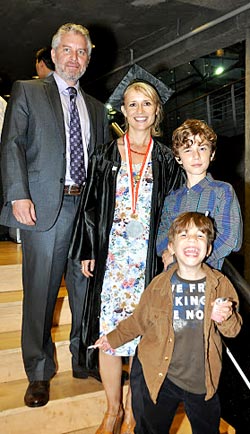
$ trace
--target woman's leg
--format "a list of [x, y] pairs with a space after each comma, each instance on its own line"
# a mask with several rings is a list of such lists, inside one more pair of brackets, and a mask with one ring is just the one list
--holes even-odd
[[122, 389], [121, 385], [122, 367], [122, 362], [121, 357], [109, 355], [99, 350], [99, 365], [100, 373], [107, 400], [107, 411], [105, 415], [102, 423], [100, 427], [97, 432], [98, 434], [108, 432], [112, 433], [116, 431], [116, 426], [121, 420], [123, 416], [123, 411], [121, 406], [122, 400]]
[[[125, 409], [124, 420], [121, 429], [121, 434], [129, 434], [134, 432], [135, 422], [132, 409], [132, 401], [130, 383], [128, 386], [128, 390], [126, 400]], [[133, 358], [133, 357], [129, 357], [129, 372], [130, 374]]]

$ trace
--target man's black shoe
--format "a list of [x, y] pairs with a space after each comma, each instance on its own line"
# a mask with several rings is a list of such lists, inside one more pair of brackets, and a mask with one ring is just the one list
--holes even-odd
[[29, 407], [39, 407], [43, 406], [47, 404], [49, 400], [49, 393], [50, 385], [49, 381], [31, 381], [27, 389], [25, 394], [24, 399], [25, 404]]

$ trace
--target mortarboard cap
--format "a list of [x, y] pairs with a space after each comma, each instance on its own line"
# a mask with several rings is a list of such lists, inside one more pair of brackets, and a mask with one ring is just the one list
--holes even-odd
[[115, 109], [120, 111], [121, 106], [123, 102], [123, 96], [126, 89], [132, 82], [140, 81], [145, 82], [149, 84], [156, 89], [160, 97], [162, 104], [165, 104], [170, 97], [173, 93], [175, 92], [171, 89], [160, 80], [147, 71], [143, 68], [136, 64], [134, 64], [128, 71], [127, 73], [120, 82], [115, 89], [109, 98], [107, 102]]

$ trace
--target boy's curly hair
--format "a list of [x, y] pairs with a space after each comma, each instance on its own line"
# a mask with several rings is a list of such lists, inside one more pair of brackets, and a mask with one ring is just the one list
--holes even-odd
[[195, 119], [187, 119], [183, 124], [174, 130], [172, 137], [172, 150], [175, 157], [179, 157], [179, 148], [183, 147], [188, 148], [194, 143], [190, 140], [190, 136], [194, 136], [199, 135], [201, 139], [207, 142], [211, 145], [211, 153], [213, 153], [216, 148], [217, 136], [211, 127], [210, 127], [203, 121]]

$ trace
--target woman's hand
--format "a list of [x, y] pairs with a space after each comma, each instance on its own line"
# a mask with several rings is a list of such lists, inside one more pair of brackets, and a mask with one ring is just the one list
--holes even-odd
[[82, 275], [83, 273], [85, 277], [90, 278], [88, 277], [93, 277], [93, 273], [95, 266], [95, 260], [93, 259], [89, 260], [87, 260], [81, 261], [82, 269]]
[[97, 347], [104, 351], [112, 350], [110, 351], [114, 352], [114, 351], [111, 347], [109, 343], [106, 335], [104, 335], [98, 339], [95, 343], [94, 345], [97, 349]]
[[164, 270], [167, 270], [167, 267], [174, 261], [173, 256], [167, 248], [166, 251], [165, 249], [162, 255], [162, 261], [164, 265]]

